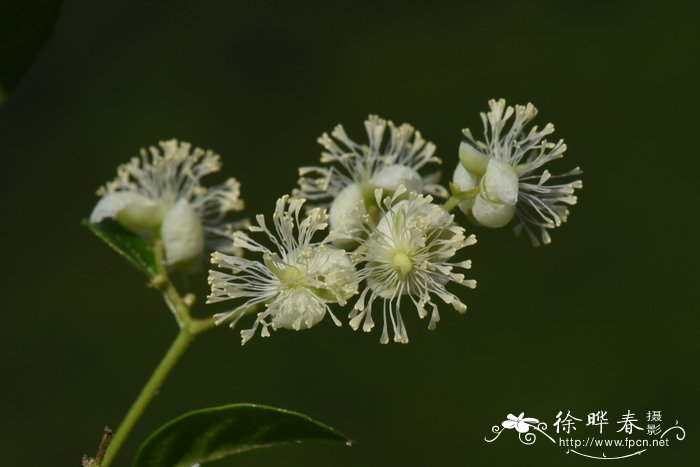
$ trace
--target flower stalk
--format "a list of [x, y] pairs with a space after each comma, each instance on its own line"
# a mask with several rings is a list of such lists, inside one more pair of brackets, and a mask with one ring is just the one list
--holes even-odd
[[457, 191], [453, 193], [450, 197], [442, 206], [449, 214], [452, 210], [456, 207], [463, 201], [475, 197], [478, 193], [478, 188], [465, 191]]
[[176, 338], [132, 405], [116, 432], [107, 450], [103, 461], [98, 467], [107, 467], [111, 465], [118, 452], [147, 407], [158, 392], [163, 383], [181, 357], [194, 339], [195, 335], [191, 333], [188, 328], [181, 328]]
[[163, 241], [157, 240], [154, 244], [158, 273], [151, 282], [152, 286], [160, 289], [179, 326], [179, 333], [156, 368], [125, 416], [115, 433], [105, 453], [104, 459], [94, 467], [106, 467], [110, 466], [124, 443], [152, 400], [157, 394], [166, 379], [189, 346], [198, 335], [215, 327], [215, 321], [213, 317], [202, 319], [192, 318], [187, 298], [183, 298], [169, 278], [165, 266]]

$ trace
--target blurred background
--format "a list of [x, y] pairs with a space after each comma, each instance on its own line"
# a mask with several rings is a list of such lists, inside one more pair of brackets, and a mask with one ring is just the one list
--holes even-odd
[[[697, 212], [699, 27], [697, 2], [297, 2], [67, 1], [62, 6], [54, 34], [18, 87], [0, 109], [0, 155], [5, 178], [0, 188], [2, 262], [0, 346], [0, 442], [4, 465], [77, 466], [83, 453], [93, 454], [104, 425], [116, 426], [176, 333], [176, 326], [158, 294], [145, 286], [143, 277], [79, 224], [96, 203], [95, 189], [114, 176], [117, 165], [136, 155], [139, 148], [173, 136], [222, 154], [225, 174], [241, 180], [249, 214], [271, 212], [276, 198], [296, 185], [296, 167], [316, 163], [321, 152], [315, 138], [342, 122], [357, 141], [364, 141], [362, 123], [369, 112], [413, 125], [438, 146], [448, 176], [454, 168], [463, 126], [481, 134], [480, 116], [490, 98], [505, 97], [510, 104], [532, 102], [541, 110], [537, 123], [553, 122], [570, 149], [552, 172], [582, 166], [584, 186], [567, 225], [553, 233], [553, 245], [536, 249], [510, 232], [470, 228], [480, 240], [470, 251], [479, 288], [463, 294], [470, 310], [464, 317], [446, 308], [434, 333], [411, 311], [405, 313], [411, 344], [380, 346], [378, 332], [366, 334], [334, 327], [329, 319], [307, 333], [281, 331], [241, 348], [237, 332], [220, 329], [197, 341], [171, 376], [119, 457], [127, 466], [140, 440], [165, 421], [191, 409], [235, 402], [256, 402], [300, 411], [338, 428], [357, 442], [352, 448], [321, 444], [279, 448], [215, 465], [260, 466], [340, 466], [587, 465], [596, 461], [572, 456], [543, 440], [528, 448], [509, 432], [490, 445], [483, 438], [510, 413], [536, 417], [551, 425], [560, 409], [585, 419], [587, 412], [608, 410], [612, 431], [623, 413], [663, 410], [665, 427], [678, 420], [689, 436], [630, 460], [635, 466], [691, 465], [700, 453], [693, 426], [698, 417], [698, 247]], [[191, 278], [191, 288], [204, 298], [205, 273]], [[212, 313], [201, 299], [194, 313]]]

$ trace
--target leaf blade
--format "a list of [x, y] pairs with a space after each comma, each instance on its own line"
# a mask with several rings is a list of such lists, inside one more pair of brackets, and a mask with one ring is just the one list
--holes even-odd
[[330, 427], [299, 413], [268, 406], [252, 404], [234, 404], [189, 412], [168, 422], [149, 436], [140, 447], [134, 460], [133, 467], [184, 467], [233, 456], [253, 450], [308, 441], [339, 441], [349, 445], [350, 441], [346, 436]]
[[155, 254], [143, 239], [122, 227], [117, 222], [106, 220], [96, 225], [85, 218], [81, 224], [86, 227], [95, 235], [140, 271], [144, 273], [150, 278], [155, 277], [158, 273]]

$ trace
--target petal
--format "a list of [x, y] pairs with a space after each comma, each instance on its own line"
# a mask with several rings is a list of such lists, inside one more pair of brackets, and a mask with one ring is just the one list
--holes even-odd
[[308, 270], [308, 274], [315, 276], [314, 280], [319, 282], [313, 284], [316, 289], [316, 293], [327, 302], [343, 302], [357, 293], [359, 285], [355, 267], [352, 263], [348, 255], [345, 251], [321, 246], [322, 247], [316, 247], [310, 255], [311, 257], [307, 264]]
[[515, 205], [502, 204], [490, 202], [483, 197], [483, 194], [476, 197], [472, 210], [472, 213], [476, 221], [487, 227], [498, 228], [505, 226], [514, 216], [516, 208]]
[[516, 426], [516, 422], [511, 420], [507, 420], [507, 421], [502, 422], [502, 426], [507, 429], [511, 429], [515, 427]]
[[515, 427], [518, 432], [521, 433], [527, 433], [529, 430], [529, 425], [526, 424], [521, 422], [518, 422]]
[[140, 194], [131, 192], [116, 192], [107, 194], [101, 198], [93, 210], [90, 217], [90, 222], [97, 223], [107, 218], [115, 219], [126, 228], [134, 232], [139, 233], [151, 232], [159, 226], [163, 219], [164, 213], [164, 208], [162, 204], [154, 201]]
[[163, 222], [161, 228], [161, 237], [163, 241], [167, 263], [170, 265], [179, 264], [185, 265], [199, 259], [204, 251], [204, 230], [199, 217], [190, 204], [184, 199], [179, 199], [168, 213]]
[[512, 166], [505, 162], [494, 159], [490, 159], [487, 170], [484, 176], [483, 183], [484, 190], [488, 199], [505, 204], [513, 205], [517, 204], [519, 184], [518, 177]]
[[464, 168], [463, 164], [457, 164], [457, 165], [453, 174], [453, 182], [457, 184], [461, 191], [467, 191], [472, 189], [477, 186], [478, 181], [476, 177]]
[[461, 163], [464, 167], [466, 169], [473, 174], [480, 176], [486, 172], [489, 161], [490, 158], [467, 142], [464, 141], [460, 143], [459, 152], [459, 158]]
[[[356, 184], [351, 184], [342, 189], [331, 204], [329, 211], [329, 220], [330, 230], [338, 234], [353, 236], [354, 231], [362, 222], [362, 216], [365, 212], [364, 198], [360, 186]], [[343, 239], [339, 240], [337, 239], [333, 241], [339, 246], [346, 247], [353, 245], [352, 241]]]
[[[456, 184], [460, 191], [467, 191], [476, 187], [478, 183], [477, 178], [465, 169], [460, 162], [456, 167], [454, 172], [452, 182]], [[474, 197], [471, 197], [460, 202], [458, 206], [463, 213], [469, 214], [474, 202]]]
[[270, 305], [269, 309], [272, 315], [272, 322], [275, 329], [284, 328], [298, 331], [308, 329], [319, 323], [324, 318], [327, 308], [323, 305], [323, 300], [319, 297], [311, 290], [305, 287], [298, 287], [279, 294]]
[[400, 185], [404, 185], [408, 191], [422, 192], [423, 186], [423, 180], [416, 170], [404, 165], [398, 164], [393, 164], [382, 169], [375, 175], [374, 182], [375, 186], [391, 192], [395, 191]]

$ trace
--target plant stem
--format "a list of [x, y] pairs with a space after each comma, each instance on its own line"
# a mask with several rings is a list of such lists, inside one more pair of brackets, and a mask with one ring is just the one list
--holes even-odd
[[[157, 394], [163, 383], [181, 357], [197, 335], [212, 329], [217, 326], [215, 317], [199, 319], [191, 317], [190, 310], [193, 300], [189, 302], [188, 297], [183, 298], [169, 278], [165, 267], [163, 246], [161, 240], [156, 240], [154, 247], [158, 272], [151, 280], [151, 286], [161, 290], [164, 299], [174, 316], [180, 329], [176, 338], [132, 405], [116, 431], [107, 449], [102, 462], [95, 466], [100, 467], [109, 467], [122, 446], [149, 404]], [[241, 312], [245, 314], [255, 312], [258, 306], [253, 306]]]
[[196, 335], [186, 328], [182, 328], [176, 338], [127, 413], [124, 419], [116, 431], [100, 467], [108, 467], [112, 462], [114, 458], [129, 435], [133, 427], [140, 418], [148, 405], [157, 393], [164, 381]]
[[461, 202], [465, 200], [470, 199], [478, 195], [480, 190], [478, 186], [466, 191], [459, 191], [453, 190], [453, 193], [447, 201], [443, 204], [443, 208], [448, 212], [450, 212]]
[[158, 273], [151, 281], [152, 286], [161, 290], [164, 299], [166, 303], [171, 310], [181, 330], [186, 327], [191, 319], [188, 305], [184, 301], [174, 285], [170, 280], [168, 276], [165, 264], [165, 254], [163, 244], [161, 240], [156, 240], [154, 246], [154, 251]]
[[192, 319], [190, 312], [190, 306], [182, 297], [168, 277], [164, 259], [164, 250], [161, 240], [156, 240], [154, 248], [158, 273], [153, 279], [151, 285], [161, 290], [164, 299], [174, 315], [180, 329], [176, 338], [132, 405], [116, 431], [106, 451], [104, 458], [98, 467], [109, 467], [133, 428], [143, 414], [148, 405], [157, 394], [163, 383], [183, 354], [197, 335], [215, 327], [215, 322], [214, 318], [200, 319]]
[[459, 197], [453, 195], [447, 200], [443, 206], [443, 207], [447, 212], [451, 212], [463, 199]]

